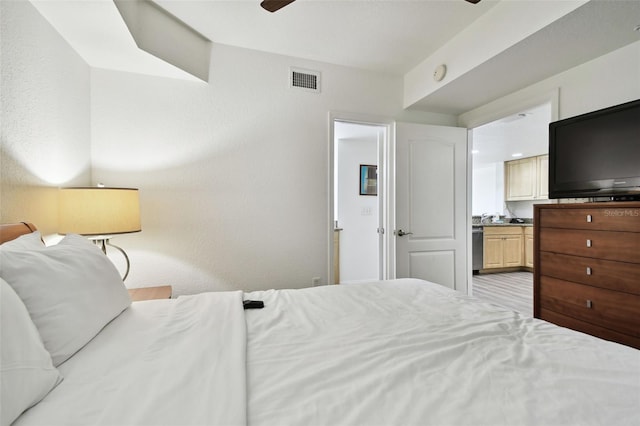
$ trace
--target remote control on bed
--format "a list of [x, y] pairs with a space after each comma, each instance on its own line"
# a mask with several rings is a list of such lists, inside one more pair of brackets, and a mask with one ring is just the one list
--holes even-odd
[[244, 309], [260, 309], [264, 307], [264, 303], [263, 301], [253, 300], [245, 300], [244, 299], [243, 304]]

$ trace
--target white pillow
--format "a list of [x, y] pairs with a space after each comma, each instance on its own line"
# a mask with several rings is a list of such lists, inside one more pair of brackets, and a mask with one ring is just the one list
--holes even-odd
[[22, 235], [16, 239], [6, 242], [2, 244], [2, 250], [19, 250], [40, 249], [45, 247], [41, 236], [40, 231], [35, 231], [30, 233]]
[[0, 276], [5, 279], [23, 301], [40, 334], [46, 349], [50, 352], [55, 366], [59, 365], [88, 343], [103, 327], [130, 305], [131, 299], [115, 267], [99, 248], [85, 238], [78, 235], [68, 235], [57, 245], [35, 250], [5, 250], [4, 245], [0, 246]]
[[39, 402], [52, 389], [62, 380], [62, 376], [53, 365], [51, 357], [45, 348], [24, 304], [18, 296], [8, 284], [0, 278], [0, 326], [1, 346], [0, 371], [1, 378], [0, 401], [0, 425], [5, 426], [13, 422], [23, 411]]

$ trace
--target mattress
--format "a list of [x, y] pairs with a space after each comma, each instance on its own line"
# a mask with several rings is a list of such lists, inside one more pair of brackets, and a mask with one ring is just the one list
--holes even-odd
[[[14, 424], [19, 426], [76, 424], [109, 425], [193, 424], [308, 425], [634, 425], [640, 417], [640, 351], [514, 313], [426, 281], [407, 279], [301, 289], [252, 292], [208, 293], [175, 299], [134, 303], [76, 355], [59, 367], [65, 379], [41, 402], [26, 412]], [[264, 309], [242, 311], [240, 299], [264, 300]]]

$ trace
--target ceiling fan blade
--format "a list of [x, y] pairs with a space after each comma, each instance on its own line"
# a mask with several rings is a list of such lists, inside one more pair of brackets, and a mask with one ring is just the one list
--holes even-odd
[[[294, 0], [262, 0], [261, 5], [262, 8], [270, 12], [274, 12], [293, 2]], [[479, 3], [482, 0], [465, 0], [470, 3], [475, 4]]]
[[294, 0], [263, 0], [261, 3], [261, 7], [270, 12], [274, 12], [293, 2]]

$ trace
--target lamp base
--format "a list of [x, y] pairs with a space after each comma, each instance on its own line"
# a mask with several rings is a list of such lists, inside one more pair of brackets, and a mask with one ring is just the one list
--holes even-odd
[[106, 255], [107, 251], [106, 247], [109, 246], [114, 248], [120, 252], [123, 255], [126, 262], [126, 270], [122, 278], [123, 281], [126, 280], [130, 270], [130, 262], [127, 254], [121, 247], [114, 245], [110, 243], [110, 238], [101, 237], [96, 239], [92, 239], [95, 245], [99, 245], [104, 254]]

